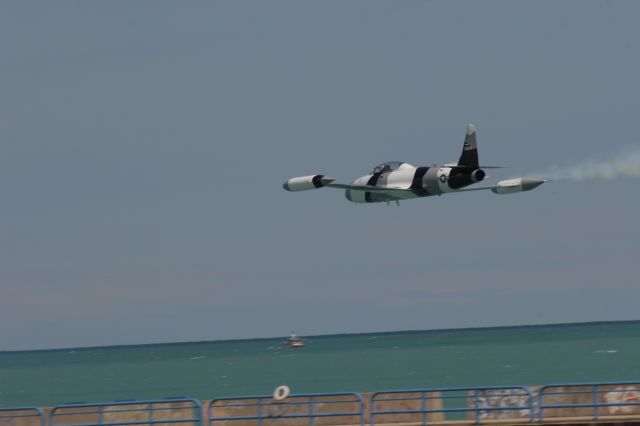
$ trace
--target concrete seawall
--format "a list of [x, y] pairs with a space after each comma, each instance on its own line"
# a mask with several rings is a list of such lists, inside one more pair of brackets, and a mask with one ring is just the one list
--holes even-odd
[[[540, 386], [525, 389], [525, 393], [514, 393], [513, 389], [492, 389], [456, 390], [457, 394], [452, 396], [448, 390], [439, 391], [403, 392], [399, 394], [389, 394], [387, 399], [372, 398], [373, 393], [311, 396], [292, 396], [278, 403], [270, 398], [244, 398], [215, 400], [210, 411], [210, 401], [185, 400], [181, 401], [168, 401], [85, 404], [81, 406], [60, 406], [53, 408], [43, 408], [45, 426], [98, 425], [196, 426], [207, 425], [212, 417], [214, 426], [289, 426], [329, 426], [366, 424], [415, 425], [444, 423], [451, 424], [497, 423], [504, 424], [548, 423], [579, 424], [605, 422], [640, 423], [640, 389], [631, 385], [577, 386]], [[28, 416], [28, 412], [0, 410], [0, 426], [42, 426], [42, 420], [38, 415]], [[453, 406], [451, 401], [459, 401], [459, 405]], [[375, 423], [371, 418], [371, 412], [375, 413]]]

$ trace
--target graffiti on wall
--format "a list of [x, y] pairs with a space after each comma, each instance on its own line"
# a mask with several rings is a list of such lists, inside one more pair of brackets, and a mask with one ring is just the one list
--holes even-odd
[[472, 399], [476, 408], [480, 410], [479, 415], [480, 419], [498, 419], [527, 417], [531, 416], [531, 406], [533, 403], [531, 396], [518, 389], [499, 389], [497, 390], [486, 390], [476, 391]]
[[620, 386], [604, 394], [604, 399], [607, 404], [635, 404], [633, 405], [621, 405], [609, 406], [607, 407], [610, 414], [628, 414], [633, 412], [635, 408], [635, 405], [640, 405], [640, 392], [635, 386]]

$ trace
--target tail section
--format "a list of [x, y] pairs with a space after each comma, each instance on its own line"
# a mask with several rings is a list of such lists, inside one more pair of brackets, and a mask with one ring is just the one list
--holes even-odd
[[463, 166], [474, 168], [479, 168], [479, 163], [478, 154], [476, 138], [476, 130], [474, 124], [469, 124], [467, 128], [462, 152], [460, 157], [458, 161], [458, 165]]

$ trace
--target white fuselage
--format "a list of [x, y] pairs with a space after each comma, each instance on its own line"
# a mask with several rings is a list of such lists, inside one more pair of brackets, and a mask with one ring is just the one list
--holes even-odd
[[358, 203], [383, 202], [436, 195], [457, 190], [449, 186], [449, 179], [452, 169], [451, 167], [416, 167], [408, 163], [402, 163], [397, 169], [370, 174], [360, 177], [353, 182], [354, 185], [363, 185], [394, 189], [413, 190], [409, 192], [399, 193], [393, 196], [371, 192], [346, 190], [345, 195], [348, 200]]

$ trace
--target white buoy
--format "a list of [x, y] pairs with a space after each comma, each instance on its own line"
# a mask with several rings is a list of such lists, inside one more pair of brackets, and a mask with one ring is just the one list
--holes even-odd
[[288, 397], [290, 393], [290, 389], [289, 387], [285, 385], [281, 385], [281, 386], [276, 387], [273, 393], [273, 399], [276, 401], [283, 401], [288, 398]]

